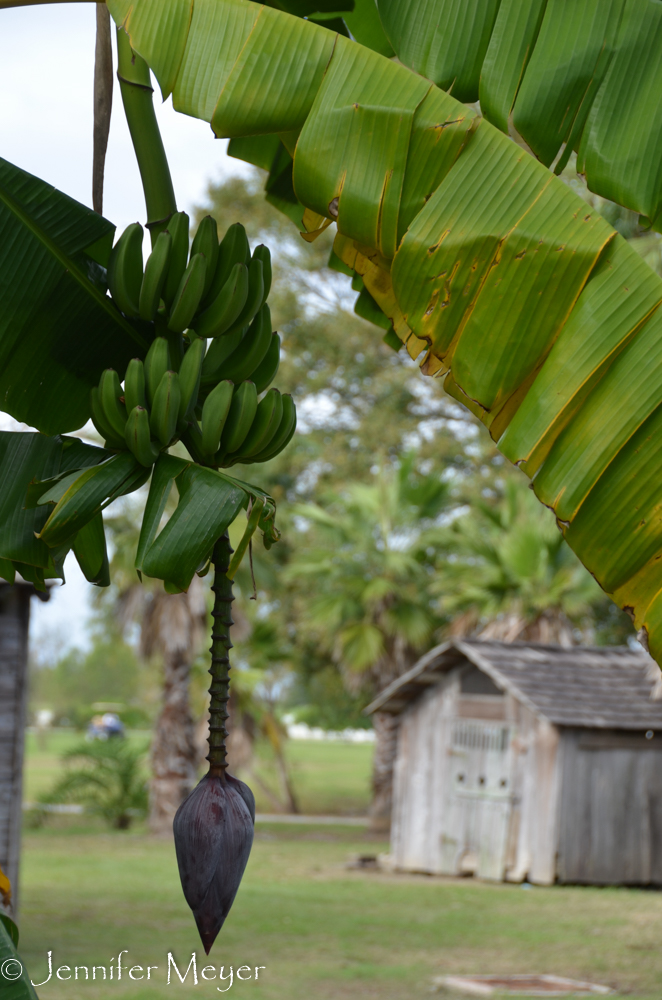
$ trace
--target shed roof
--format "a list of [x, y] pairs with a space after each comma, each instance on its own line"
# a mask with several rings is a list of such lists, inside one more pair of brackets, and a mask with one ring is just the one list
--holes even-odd
[[499, 688], [510, 693], [538, 714], [554, 724], [579, 727], [635, 729], [662, 728], [662, 700], [652, 700], [651, 694], [659, 675], [658, 667], [648, 654], [625, 647], [570, 647], [517, 642], [509, 643], [471, 639], [453, 639], [434, 648], [422, 657], [409, 671], [389, 685], [365, 710], [370, 713], [377, 711], [399, 714], [426, 689], [439, 682], [449, 670], [468, 660], [488, 675]]

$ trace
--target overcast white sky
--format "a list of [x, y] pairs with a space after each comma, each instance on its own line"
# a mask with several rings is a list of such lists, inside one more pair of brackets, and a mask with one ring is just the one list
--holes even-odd
[[[83, 203], [91, 204], [92, 122], [92, 89], [95, 35], [95, 5], [91, 3], [65, 4], [0, 10], [0, 156], [43, 178]], [[162, 104], [157, 85], [154, 98], [180, 209], [188, 210], [203, 199], [208, 181], [247, 169], [240, 162], [226, 156], [226, 142], [215, 139], [207, 123], [176, 114], [169, 103]], [[139, 177], [116, 83], [106, 173], [104, 215], [122, 229], [132, 221], [145, 222], [145, 211]], [[67, 561], [67, 586], [54, 591], [48, 605], [33, 601], [31, 637], [38, 644], [52, 640], [65, 645], [85, 645], [90, 588], [72, 557]]]

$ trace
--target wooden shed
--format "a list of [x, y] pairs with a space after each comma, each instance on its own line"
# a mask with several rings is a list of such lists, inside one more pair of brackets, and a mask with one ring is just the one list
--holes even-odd
[[493, 880], [603, 884], [662, 885], [662, 700], [658, 700], [660, 671], [647, 654], [627, 648], [563, 647], [466, 639], [449, 641], [428, 652], [413, 668], [386, 688], [367, 710], [400, 715], [393, 804], [391, 861], [395, 869], [453, 875], [470, 874]]

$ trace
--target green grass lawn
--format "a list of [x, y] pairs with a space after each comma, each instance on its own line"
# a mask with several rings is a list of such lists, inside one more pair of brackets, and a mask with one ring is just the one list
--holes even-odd
[[219, 980], [182, 985], [173, 973], [172, 985], [166, 985], [167, 955], [171, 950], [181, 969], [197, 951], [198, 971], [207, 966], [265, 966], [258, 981], [233, 982], [230, 995], [268, 1000], [370, 1000], [410, 1000], [428, 995], [434, 975], [468, 972], [547, 972], [613, 985], [621, 995], [659, 999], [662, 976], [662, 894], [622, 889], [543, 888], [482, 884], [473, 881], [393, 875], [347, 870], [344, 862], [353, 852], [376, 853], [387, 845], [364, 838], [358, 829], [259, 825], [248, 869], [230, 917], [206, 961], [179, 886], [172, 842], [152, 839], [143, 832], [109, 833], [73, 818], [57, 818], [54, 826], [25, 834], [23, 866], [21, 951], [35, 983], [45, 978], [46, 952], [52, 949], [56, 966], [106, 966], [124, 948], [130, 965], [157, 966], [149, 983], [128, 981], [51, 982], [37, 990], [41, 998], [151, 1000], [187, 995], [216, 996]]
[[[373, 748], [371, 744], [355, 744], [317, 741], [289, 741], [287, 748], [293, 784], [302, 813], [309, 814], [361, 815], [366, 813], [369, 802], [370, 776]], [[38, 795], [52, 787], [63, 767], [59, 756], [67, 749], [82, 740], [82, 734], [67, 730], [57, 729], [47, 734], [45, 744], [40, 749], [34, 732], [27, 733], [24, 778], [24, 799], [29, 802], [35, 801]], [[259, 773], [266, 783], [278, 793], [278, 777], [268, 745], [258, 745]], [[254, 786], [258, 811], [270, 813], [274, 811], [274, 806], [258, 787]], [[150, 733], [146, 732], [130, 732], [129, 739], [145, 744], [149, 741]], [[250, 783], [247, 775], [239, 775]]]
[[[130, 965], [158, 966], [148, 984], [129, 980], [51, 981], [38, 990], [41, 1000], [143, 1000], [217, 995], [218, 979], [182, 985], [173, 972], [170, 986], [166, 981], [168, 950], [183, 970], [196, 950], [199, 970], [208, 966], [265, 966], [258, 980], [234, 981], [230, 995], [269, 1000], [415, 1000], [429, 995], [432, 978], [447, 973], [552, 973], [611, 985], [620, 995], [659, 1000], [662, 977], [662, 893], [621, 889], [535, 888], [348, 870], [345, 862], [353, 853], [376, 854], [389, 848], [354, 827], [259, 824], [253, 851], [236, 903], [210, 957], [206, 960], [180, 889], [172, 841], [151, 838], [142, 826], [127, 833], [109, 832], [96, 819], [56, 815], [39, 830], [26, 829], [24, 840], [20, 950], [36, 983], [45, 977], [46, 951], [53, 950], [55, 965], [109, 967], [121, 949]], [[366, 811], [372, 746], [292, 741], [288, 749], [295, 786], [303, 812], [349, 814]], [[30, 733], [26, 763], [26, 799], [33, 799], [54, 782], [61, 767], [59, 754], [81, 736], [58, 730], [40, 750]], [[276, 774], [266, 748], [261, 748], [261, 774], [276, 787]], [[258, 792], [258, 809], [272, 810]], [[136, 733], [131, 739], [146, 741], [148, 734]]]

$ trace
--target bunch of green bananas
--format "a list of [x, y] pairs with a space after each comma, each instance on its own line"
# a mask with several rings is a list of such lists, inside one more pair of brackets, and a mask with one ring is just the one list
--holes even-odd
[[271, 286], [271, 263], [269, 250], [264, 246], [258, 246], [252, 256], [244, 227], [238, 223], [230, 226], [219, 245], [216, 221], [209, 215], [201, 221], [189, 251], [189, 216], [181, 211], [170, 218], [167, 229], [158, 235], [143, 272], [143, 227], [136, 223], [127, 226], [112, 251], [108, 269], [108, 285], [113, 301], [128, 318], [152, 322], [165, 334], [180, 334], [192, 328], [200, 338], [214, 338], [247, 328], [266, 300]]
[[[154, 321], [156, 335], [144, 361], [133, 359], [128, 365], [123, 388], [117, 371], [107, 369], [91, 393], [92, 421], [110, 449], [129, 449], [141, 464], [149, 468], [161, 452], [181, 438], [196, 462], [217, 467], [266, 461], [280, 452], [290, 440], [296, 427], [296, 410], [291, 396], [269, 387], [279, 369], [280, 338], [272, 329], [270, 310], [265, 300], [271, 285], [270, 250], [260, 245], [251, 257], [245, 230], [239, 223], [230, 227], [219, 247], [214, 219], [204, 218], [192, 243], [189, 265], [179, 249], [183, 232], [188, 253], [188, 216], [181, 212], [171, 218], [167, 231], [159, 235], [142, 274], [142, 226], [128, 226], [113, 250], [108, 273], [109, 287], [116, 303], [128, 315]], [[175, 285], [172, 268], [182, 275], [173, 295], [167, 290]]]

